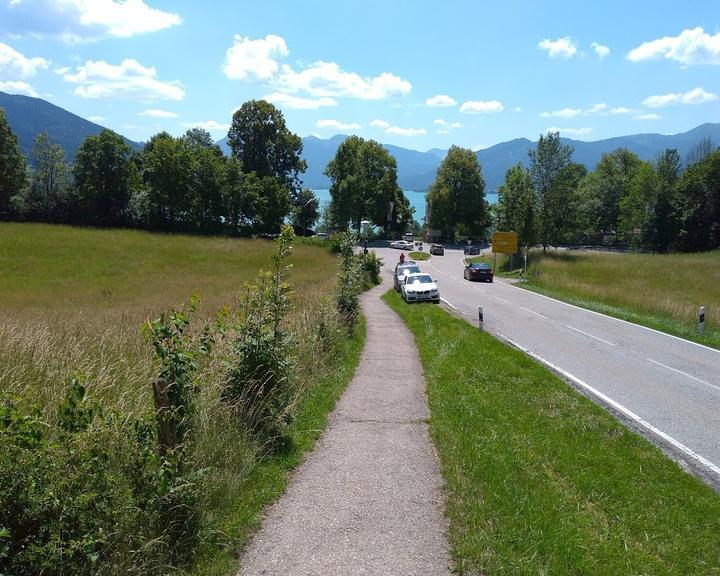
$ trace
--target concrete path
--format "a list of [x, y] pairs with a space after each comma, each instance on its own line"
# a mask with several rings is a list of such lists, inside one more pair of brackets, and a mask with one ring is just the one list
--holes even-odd
[[318, 576], [323, 575], [441, 576], [451, 574], [443, 513], [442, 479], [425, 420], [428, 416], [423, 373], [413, 338], [401, 320], [379, 297], [392, 285], [387, 276], [383, 284], [362, 295], [361, 303], [367, 322], [367, 340], [356, 375], [330, 417], [329, 424], [312, 455], [298, 468], [285, 494], [267, 513], [262, 527], [250, 544], [242, 560], [240, 575]]

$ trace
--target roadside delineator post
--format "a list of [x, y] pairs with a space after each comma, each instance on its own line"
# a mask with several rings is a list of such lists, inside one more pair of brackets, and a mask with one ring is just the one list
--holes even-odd
[[699, 317], [698, 326], [699, 335], [702, 336], [704, 335], [705, 315], [705, 307], [700, 307], [698, 317]]
[[478, 310], [478, 320], [480, 332], [484, 330], [484, 322], [483, 307], [479, 305]]

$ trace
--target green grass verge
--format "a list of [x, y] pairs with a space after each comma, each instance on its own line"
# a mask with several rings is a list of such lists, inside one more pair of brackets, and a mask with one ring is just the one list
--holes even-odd
[[253, 533], [259, 526], [264, 507], [272, 503], [284, 492], [293, 470], [313, 447], [326, 425], [327, 417], [355, 373], [365, 341], [365, 323], [362, 317], [353, 336], [338, 353], [336, 369], [321, 382], [310, 388], [300, 401], [296, 417], [291, 426], [292, 448], [286, 453], [261, 459], [255, 464], [234, 494], [227, 494], [225, 503], [215, 503], [214, 508], [221, 511], [215, 518], [215, 530], [224, 537], [215, 545], [210, 545], [200, 552], [196, 565], [185, 574], [196, 576], [226, 576], [237, 572], [239, 556]]
[[414, 260], [419, 261], [423, 261], [428, 260], [432, 257], [429, 253], [425, 252], [414, 251], [409, 253], [409, 257]]
[[652, 444], [624, 428], [614, 418], [536, 362], [435, 306], [407, 306], [393, 290], [383, 297], [399, 313], [414, 334], [427, 378], [431, 434], [439, 454], [446, 483], [449, 533], [456, 572], [469, 575], [606, 574], [720, 574], [720, 497], [707, 486], [684, 472]]

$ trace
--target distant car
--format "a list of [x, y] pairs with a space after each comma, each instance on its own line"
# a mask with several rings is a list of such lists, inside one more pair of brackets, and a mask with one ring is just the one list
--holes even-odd
[[429, 251], [431, 255], [444, 255], [444, 246], [440, 244], [432, 244]]
[[464, 279], [472, 281], [481, 280], [493, 283], [493, 277], [494, 273], [490, 265], [486, 263], [479, 262], [467, 265], [464, 271]]
[[322, 240], [327, 240], [329, 236], [328, 235], [327, 233], [320, 232], [316, 234], [312, 237]]
[[481, 248], [478, 246], [466, 246], [464, 250], [464, 254], [469, 256], [476, 255], [480, 255], [481, 253]]
[[394, 287], [396, 291], [400, 292], [402, 283], [405, 275], [410, 274], [420, 273], [421, 271], [420, 267], [413, 261], [407, 261], [404, 263], [398, 263], [395, 268], [394, 277]]
[[394, 241], [390, 243], [390, 247], [392, 248], [404, 250], [412, 250], [414, 246], [413, 242], [404, 240], [397, 240], [399, 241]]
[[439, 290], [437, 285], [430, 275], [425, 273], [416, 273], [406, 275], [401, 286], [401, 293], [403, 298], [407, 303], [425, 301], [439, 302], [440, 298]]

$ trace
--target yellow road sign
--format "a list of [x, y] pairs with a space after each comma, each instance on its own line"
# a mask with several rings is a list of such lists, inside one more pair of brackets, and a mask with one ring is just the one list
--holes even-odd
[[492, 240], [492, 252], [495, 253], [514, 254], [518, 252], [518, 236], [516, 232], [494, 232]]

